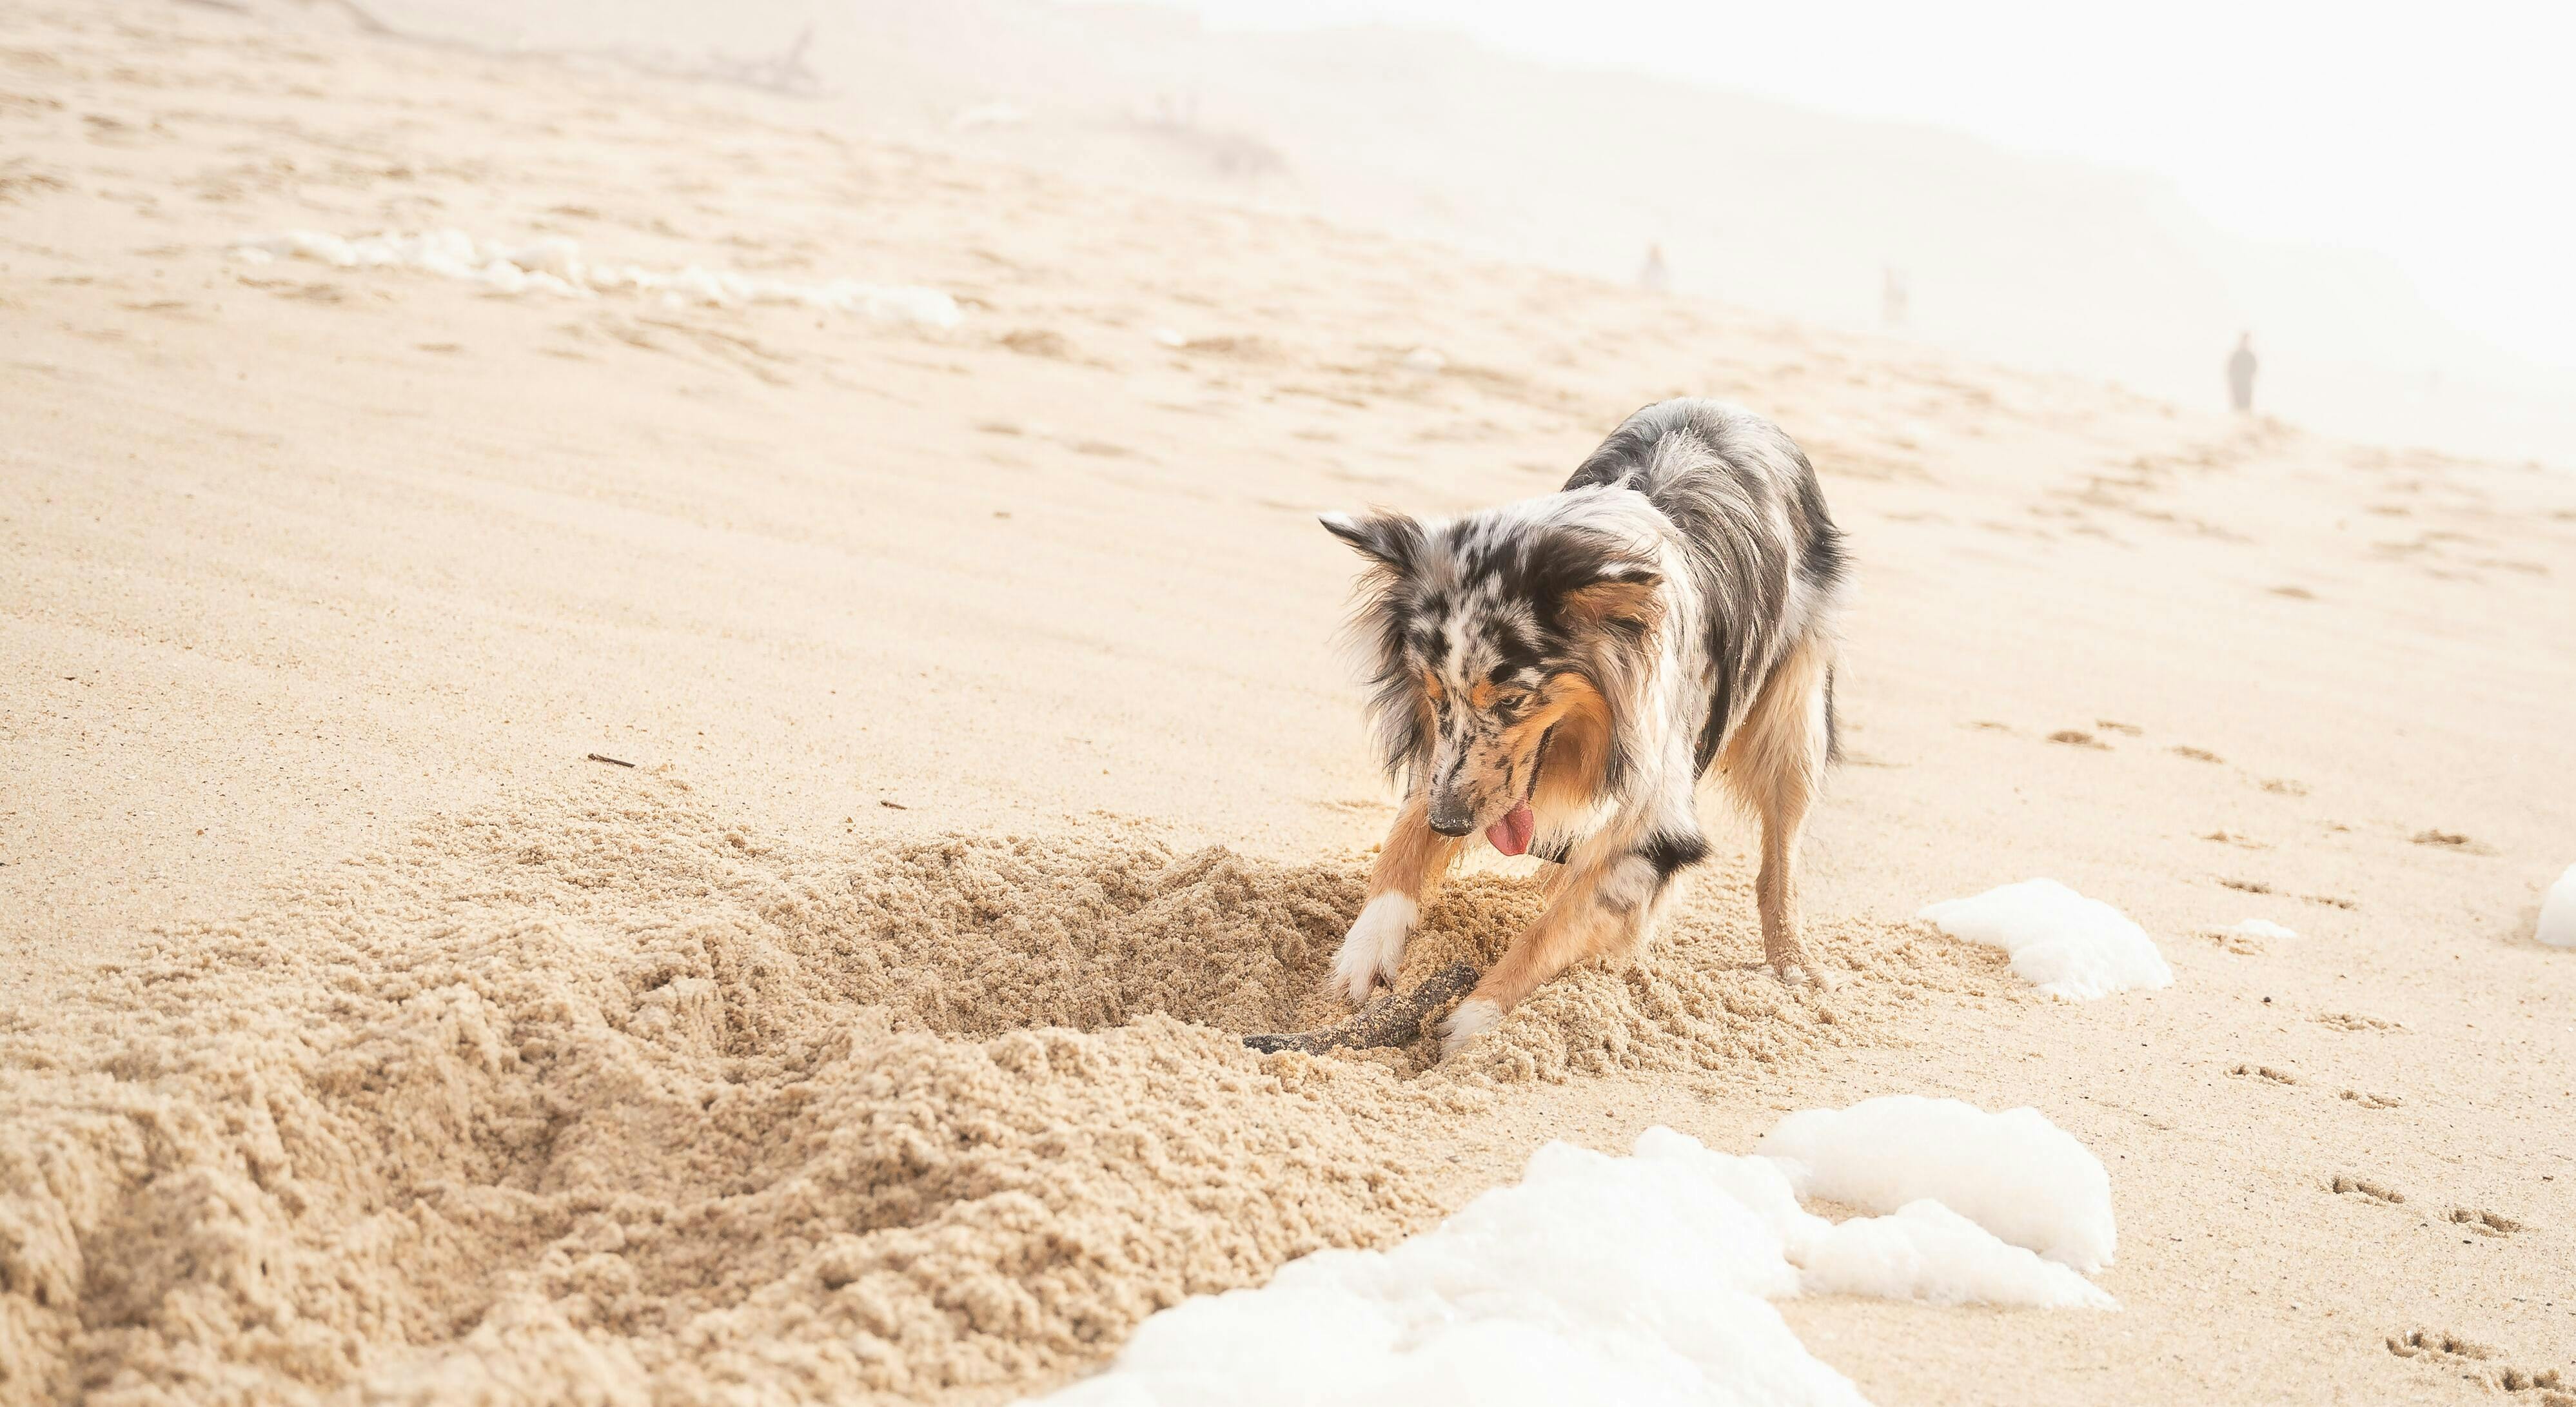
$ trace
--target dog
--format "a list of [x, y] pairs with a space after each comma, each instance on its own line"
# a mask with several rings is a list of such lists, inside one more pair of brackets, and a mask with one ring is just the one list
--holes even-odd
[[1572, 964], [1637, 952], [1683, 877], [1708, 854], [1696, 804], [1698, 782], [1713, 766], [1763, 830], [1756, 894], [1767, 966], [1791, 984], [1819, 978], [1801, 937], [1795, 869], [1801, 829], [1838, 747], [1834, 681], [1848, 555], [1807, 455], [1772, 421], [1723, 401], [1682, 397], [1648, 406], [1628, 418], [1580, 464], [1559, 493], [1449, 519], [1424, 521], [1386, 510], [1322, 516], [1323, 526], [1368, 561], [1351, 624], [1382, 764], [1405, 796], [1369, 878], [1366, 902], [1341, 944], [1330, 981], [1356, 1006], [1394, 979], [1426, 893], [1479, 832], [1500, 853], [1546, 859], [1543, 908], [1446, 1021], [1444, 1056], [1497, 1025], [1506, 1011]]

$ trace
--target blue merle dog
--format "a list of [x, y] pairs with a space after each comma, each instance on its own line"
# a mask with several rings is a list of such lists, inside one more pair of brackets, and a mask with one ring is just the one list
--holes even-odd
[[1479, 833], [1502, 854], [1546, 859], [1545, 907], [1446, 1022], [1446, 1051], [1497, 1025], [1506, 1010], [1574, 963], [1637, 951], [1683, 873], [1707, 855], [1696, 802], [1697, 782], [1714, 767], [1763, 828], [1757, 898], [1767, 964], [1788, 982], [1817, 977], [1800, 937], [1794, 869], [1801, 827], [1836, 748], [1833, 681], [1846, 556], [1807, 455], [1771, 421], [1721, 401], [1675, 398], [1634, 413], [1551, 495], [1440, 521], [1387, 512], [1325, 515], [1323, 525], [1369, 561], [1353, 629], [1364, 656], [1377, 744], [1391, 779], [1401, 774], [1407, 792], [1335, 965], [1334, 987], [1358, 1004], [1394, 978], [1426, 892]]

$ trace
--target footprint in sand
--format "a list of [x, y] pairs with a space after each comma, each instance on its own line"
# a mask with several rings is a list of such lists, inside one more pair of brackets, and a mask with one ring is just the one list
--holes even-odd
[[2529, 1229], [2525, 1223], [2493, 1212], [2475, 1208], [2455, 1207], [2447, 1215], [2446, 1222], [2488, 1237], [2504, 1237]]
[[2348, 1174], [2337, 1174], [2328, 1181], [2329, 1190], [2338, 1195], [2353, 1195], [2381, 1205], [2399, 1205], [2405, 1203], [2406, 1197], [2395, 1189], [2375, 1181]]
[[2576, 1407], [2576, 1392], [2566, 1377], [2557, 1369], [2529, 1370], [2498, 1362], [2502, 1355], [2495, 1348], [2444, 1331], [2416, 1330], [2384, 1339], [2389, 1354], [2453, 1372], [2492, 1391], [2533, 1395], [2533, 1407]]
[[2090, 732], [2076, 729], [2062, 729], [2047, 735], [2047, 741], [2099, 750], [2109, 750], [2109, 745], [2103, 742]]
[[2213, 752], [2193, 746], [2177, 745], [2170, 750], [2174, 753], [2188, 759], [2211, 764], [2222, 764], [2224, 759]]
[[2347, 1088], [2341, 1092], [2340, 1098], [2356, 1104], [2361, 1108], [2377, 1110], [2401, 1107], [2404, 1102], [2400, 1096], [2368, 1092]]
[[2314, 1019], [2319, 1023], [2334, 1029], [2351, 1032], [2401, 1032], [2407, 1029], [2402, 1024], [2365, 1014], [2349, 1012], [2320, 1013]]
[[2471, 854], [2488, 855], [2495, 853], [2492, 848], [2474, 840], [2465, 834], [2444, 831], [2436, 828], [2417, 833], [2410, 838], [2412, 842], [2419, 845]]
[[1049, 329], [1023, 328], [1010, 331], [996, 338], [998, 345], [1015, 353], [1045, 359], [1068, 361], [1079, 360], [1078, 353], [1070, 340], [1060, 333]]
[[2303, 797], [2309, 794], [2309, 788], [2303, 783], [2292, 779], [2276, 778], [2261, 780], [2260, 785], [2262, 790], [2271, 793], [2296, 797]]
[[2277, 1067], [2247, 1063], [2240, 1063], [2227, 1071], [2230, 1076], [2247, 1077], [2282, 1086], [2295, 1086], [2304, 1083], [2295, 1072]]

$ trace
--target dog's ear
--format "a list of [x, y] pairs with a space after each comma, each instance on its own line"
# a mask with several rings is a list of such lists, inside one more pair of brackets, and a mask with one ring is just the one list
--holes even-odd
[[1661, 575], [1641, 565], [1613, 565], [1603, 576], [1567, 592], [1561, 599], [1561, 609], [1571, 621], [1591, 627], [1614, 625], [1643, 634], [1652, 632], [1662, 616]]
[[1425, 536], [1419, 522], [1406, 515], [1375, 509], [1365, 516], [1336, 512], [1321, 514], [1318, 519], [1326, 530], [1385, 569], [1401, 577], [1411, 572], [1424, 546]]

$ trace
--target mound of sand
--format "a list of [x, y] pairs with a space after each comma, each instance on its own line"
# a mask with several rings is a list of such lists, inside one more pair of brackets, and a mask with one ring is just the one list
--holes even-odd
[[[1552, 981], [1510, 1012], [1497, 1030], [1439, 1068], [1444, 1078], [1471, 1085], [1630, 1071], [1733, 1070], [1873, 1038], [1891, 1015], [1937, 991], [1994, 995], [2010, 991], [2003, 965], [1973, 950], [1845, 919], [1810, 920], [1810, 935], [1834, 969], [1831, 989], [1784, 987], [1759, 965], [1760, 941], [1749, 874], [1720, 872], [1701, 878], [1659, 926], [1651, 947], [1637, 962], [1574, 970]], [[1447, 886], [1425, 910], [1422, 929], [1407, 950], [1402, 982], [1410, 984], [1455, 961], [1489, 966], [1539, 910], [1535, 883], [1490, 875], [1469, 875]], [[1428, 1035], [1409, 1052], [1408, 1070], [1422, 1070], [1438, 1057], [1438, 1042]]]
[[[101, 975], [70, 1008], [17, 1015], [0, 1041], [0, 1120], [27, 1134], [0, 1150], [0, 1399], [86, 1394], [95, 1402], [312, 1400], [351, 1387], [370, 1401], [806, 1400], [1020, 1381], [1101, 1356], [1147, 1315], [1190, 1294], [1254, 1283], [1307, 1250], [1389, 1242], [1437, 1218], [1422, 1130], [1500, 1081], [1583, 1068], [1677, 1068], [1849, 1041], [1883, 1008], [1961, 978], [1954, 949], [1837, 933], [1855, 976], [1828, 999], [1788, 994], [1753, 971], [1736, 894], [1685, 911], [1660, 955], [1625, 972], [1581, 972], [1528, 1004], [1472, 1056], [1421, 1079], [1436, 1044], [1359, 1059], [1254, 1056], [1232, 1035], [1333, 1016], [1317, 985], [1360, 895], [1360, 862], [1286, 867], [1114, 833], [1063, 842], [956, 836], [862, 841], [825, 853], [729, 827], [673, 778], [642, 776], [422, 826], [409, 841], [282, 891], [259, 917], [170, 933], [145, 959]], [[1477, 875], [1433, 907], [1412, 967], [1491, 953], [1535, 902], [1527, 881]]]
[[[1292, 1085], [1388, 1080], [1364, 1065], [1268, 1073], [1230, 1037], [1153, 1013], [1103, 1035], [1066, 1028], [1122, 1021], [1151, 981], [1191, 1015], [1225, 1015], [1238, 1000], [1199, 955], [1120, 962], [1158, 924], [1296, 936], [1331, 920], [1307, 886], [1249, 881], [1217, 859], [1176, 865], [1148, 846], [1114, 843], [1081, 855], [1007, 843], [943, 842], [869, 849], [838, 872], [715, 823], [666, 782], [428, 828], [407, 851], [367, 856], [240, 926], [182, 934], [57, 1020], [9, 1035], [7, 1120], [36, 1136], [11, 1146], [5, 1248], [10, 1396], [117, 1387], [93, 1399], [292, 1400], [355, 1382], [389, 1399], [540, 1398], [591, 1382], [611, 1401], [756, 1391], [802, 1397], [992, 1381], [1110, 1345], [1142, 1316], [1193, 1291], [1234, 1285], [1308, 1249], [1400, 1233], [1430, 1214], [1389, 1100], [1291, 1097]], [[1117, 938], [1080, 952], [1073, 936], [1096, 927]]]

